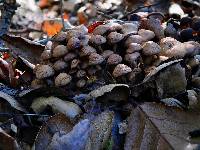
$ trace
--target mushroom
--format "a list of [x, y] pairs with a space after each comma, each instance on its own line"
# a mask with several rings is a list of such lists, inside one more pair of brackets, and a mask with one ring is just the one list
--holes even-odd
[[125, 42], [125, 46], [127, 47], [131, 44], [129, 43], [136, 43], [141, 44], [143, 42], [143, 38], [139, 35], [132, 35], [128, 37]]
[[116, 51], [117, 47], [117, 44], [116, 43], [120, 42], [124, 37], [124, 35], [116, 32], [111, 32], [107, 37], [109, 42], [112, 44], [114, 44], [113, 50]]
[[160, 20], [152, 18], [149, 18], [147, 22], [148, 29], [153, 31], [155, 33], [156, 37], [160, 39], [164, 38], [164, 29], [161, 24]]
[[87, 56], [91, 54], [92, 53], [96, 53], [96, 49], [88, 45], [86, 46], [85, 46], [81, 49], [80, 54], [80, 56]]
[[47, 60], [51, 58], [52, 57], [51, 50], [44, 50], [41, 55], [41, 59], [43, 60]]
[[149, 42], [145, 42], [143, 46], [143, 54], [147, 56], [155, 55], [156, 54], [160, 53], [161, 49], [161, 47], [156, 43], [152, 41], [147, 41]]
[[71, 69], [77, 68], [80, 62], [81, 61], [77, 59], [73, 59], [71, 63]]
[[100, 35], [92, 35], [90, 39], [90, 42], [98, 46], [99, 49], [102, 53], [103, 51], [101, 47], [102, 44], [106, 43], [106, 38]]
[[72, 77], [66, 73], [60, 73], [55, 79], [55, 86], [64, 86], [70, 83], [72, 79]]
[[84, 36], [79, 38], [81, 47], [86, 46], [87, 46], [90, 39], [90, 35], [84, 35]]
[[76, 74], [77, 79], [78, 78], [81, 78], [86, 76], [86, 71], [82, 70], [79, 70]]
[[142, 46], [140, 44], [134, 43], [130, 43], [127, 50], [126, 49], [126, 53], [131, 53], [136, 52], [142, 50]]
[[140, 53], [138, 52], [133, 52], [135, 53], [127, 54], [125, 56], [125, 61], [126, 61], [135, 67], [137, 65], [137, 61], [140, 57]]
[[115, 53], [113, 51], [109, 50], [105, 50], [101, 55], [106, 59], [112, 54]]
[[131, 34], [131, 33], [136, 34], [138, 32], [139, 24], [140, 23], [137, 22], [133, 23], [124, 23], [122, 26], [122, 30], [121, 31], [124, 35]]
[[58, 57], [64, 56], [64, 55], [68, 53], [68, 51], [66, 47], [67, 46], [61, 45], [59, 45], [55, 47], [52, 52], [52, 56], [57, 58]]
[[100, 25], [96, 27], [93, 32], [94, 35], [102, 35], [106, 33], [108, 30], [109, 32], [110, 26], [106, 25]]
[[114, 77], [119, 77], [129, 73], [133, 70], [132, 69], [126, 65], [122, 64], [118, 64], [115, 68], [112, 74]]
[[108, 57], [107, 62], [109, 65], [114, 65], [118, 64], [122, 62], [122, 57], [120, 55], [116, 54], [112, 54]]
[[68, 33], [62, 31], [60, 32], [53, 37], [53, 41], [60, 42], [65, 41], [66, 40], [67, 34]]
[[53, 67], [55, 71], [59, 71], [64, 69], [67, 68], [68, 64], [65, 62], [61, 60], [57, 60], [53, 65]]
[[95, 65], [100, 64], [104, 61], [104, 57], [103, 57], [100, 55], [96, 53], [92, 53], [91, 55], [90, 53], [89, 60], [89, 65]]
[[77, 49], [81, 47], [81, 42], [78, 38], [74, 37], [73, 37], [69, 39], [67, 44], [67, 48], [70, 50], [72, 50]]
[[143, 39], [145, 42], [151, 40], [155, 37], [155, 33], [153, 31], [142, 29], [141, 28], [138, 32], [138, 36], [139, 34]]
[[68, 53], [64, 58], [65, 61], [67, 62], [77, 57], [77, 54], [76, 54], [72, 52]]
[[163, 38], [160, 40], [161, 54], [164, 53], [166, 52], [164, 51], [168, 51], [167, 50], [172, 48], [174, 45], [179, 44], [181, 43], [175, 39], [171, 37], [165, 37], [167, 38]]
[[121, 31], [123, 27], [121, 27], [123, 26], [118, 23], [110, 23], [112, 24], [107, 24], [110, 25], [110, 30], [111, 32], [116, 31]]
[[78, 80], [76, 84], [77, 87], [79, 88], [83, 88], [86, 84], [86, 80], [82, 79], [80, 80]]
[[53, 76], [55, 72], [53, 68], [49, 65], [38, 65], [35, 72], [36, 76], [36, 78], [41, 79], [47, 78]]

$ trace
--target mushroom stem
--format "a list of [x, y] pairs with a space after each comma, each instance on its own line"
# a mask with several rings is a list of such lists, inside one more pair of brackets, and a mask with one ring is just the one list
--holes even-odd
[[114, 54], [115, 53], [117, 52], [117, 44], [114, 44], [113, 47]]

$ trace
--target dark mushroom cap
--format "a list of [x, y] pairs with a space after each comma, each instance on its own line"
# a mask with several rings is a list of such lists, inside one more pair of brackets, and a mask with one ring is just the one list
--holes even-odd
[[70, 83], [72, 79], [72, 77], [66, 73], [60, 73], [55, 79], [55, 86], [64, 86]]
[[35, 72], [36, 76], [36, 78], [41, 79], [47, 78], [53, 76], [55, 72], [53, 68], [49, 65], [38, 65]]
[[72, 52], [68, 53], [66, 56], [65, 54], [64, 60], [67, 62], [77, 57], [77, 54], [76, 54]]
[[59, 71], [64, 69], [67, 68], [68, 64], [67, 66], [67, 63], [61, 60], [56, 61], [53, 65], [53, 67], [55, 71]]
[[94, 65], [101, 64], [104, 60], [104, 58], [100, 55], [96, 53], [92, 53], [91, 55], [90, 53], [89, 59], [89, 63], [90, 65]]
[[51, 58], [52, 56], [51, 50], [44, 50], [41, 55], [41, 59], [43, 60], [47, 60]]
[[142, 29], [141, 28], [138, 32], [138, 36], [139, 34], [143, 39], [144, 41], [148, 41], [153, 39], [155, 37], [155, 33], [153, 31]]
[[104, 50], [102, 54], [101, 54], [105, 59], [109, 57], [110, 55], [114, 53], [113, 51], [109, 50], [105, 50], [105, 52]]
[[114, 77], [119, 77], [131, 72], [133, 70], [131, 68], [126, 65], [122, 64], [118, 64], [115, 68], [112, 74]]
[[107, 62], [109, 65], [115, 65], [120, 63], [121, 61], [122, 63], [122, 57], [120, 55], [116, 54], [112, 54], [108, 57]]
[[125, 42], [125, 46], [127, 47], [131, 44], [129, 43], [136, 43], [141, 44], [143, 42], [143, 38], [139, 35], [132, 35], [128, 37]]
[[149, 42], [145, 42], [143, 46], [143, 54], [149, 56], [157, 54], [159, 54], [161, 50], [161, 47], [156, 43], [152, 41], [147, 41]]
[[52, 56], [55, 57], [61, 57], [68, 53], [68, 51], [66, 47], [67, 46], [61, 45], [59, 45], [55, 47], [52, 52]]
[[126, 54], [125, 56], [125, 60], [130, 63], [132, 64], [133, 63], [137, 60], [138, 60], [139, 56], [140, 58], [140, 53], [136, 52], [133, 53], [129, 54]]
[[91, 54], [91, 53], [95, 53], [96, 51], [96, 49], [91, 46], [87, 45], [88, 46], [85, 46], [81, 49], [80, 54], [80, 56], [87, 56]]
[[90, 42], [95, 43], [93, 44], [100, 45], [106, 43], [106, 38], [100, 35], [92, 35], [90, 39]]
[[71, 50], [77, 49], [81, 47], [81, 42], [78, 38], [74, 37], [73, 37], [69, 39], [67, 44], [67, 48]]
[[113, 44], [120, 42], [124, 37], [124, 35], [116, 32], [111, 32], [107, 37], [110, 43]]
[[127, 50], [126, 51], [127, 53], [131, 53], [136, 52], [142, 50], [142, 46], [140, 44], [134, 43], [130, 43]]
[[102, 35], [106, 33], [108, 30], [109, 32], [110, 27], [107, 25], [100, 25], [96, 27], [93, 32], [94, 35]]

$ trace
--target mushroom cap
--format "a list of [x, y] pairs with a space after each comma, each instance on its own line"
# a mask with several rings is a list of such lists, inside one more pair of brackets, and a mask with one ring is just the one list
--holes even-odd
[[96, 53], [92, 53], [91, 55], [90, 53], [89, 60], [89, 64], [91, 65], [95, 65], [100, 64], [104, 61], [104, 57], [103, 57], [100, 55]]
[[110, 31], [118, 31], [122, 30], [122, 25], [121, 25], [118, 23], [114, 23], [116, 22], [109, 24], [110, 26]]
[[77, 78], [81, 78], [85, 76], [86, 76], [86, 71], [84, 70], [79, 70], [78, 72], [77, 70], [76, 76]]
[[51, 58], [52, 56], [51, 50], [44, 50], [41, 55], [41, 59], [43, 60], [47, 60]]
[[130, 43], [127, 50], [126, 51], [127, 53], [131, 53], [142, 50], [142, 46], [140, 44], [136, 43]]
[[72, 52], [68, 53], [66, 56], [65, 54], [64, 60], [67, 62], [77, 57], [77, 54], [76, 54]]
[[76, 68], [77, 68], [78, 64], [79, 66], [80, 60], [76, 59], [75, 60], [74, 58], [71, 62], [71, 69]]
[[149, 42], [145, 42], [143, 46], [143, 54], [149, 56], [154, 55], [160, 53], [161, 49], [161, 47], [156, 43], [152, 41], [147, 41]]
[[100, 25], [96, 27], [93, 32], [94, 35], [102, 35], [106, 33], [106, 32], [110, 30], [110, 27], [107, 25]]
[[81, 49], [80, 54], [80, 56], [87, 56], [91, 54], [91, 53], [95, 53], [96, 51], [96, 49], [91, 46], [87, 45], [88, 46], [85, 46]]
[[111, 32], [107, 37], [110, 43], [112, 44], [120, 42], [124, 37], [124, 35], [116, 32]]
[[59, 45], [55, 47], [52, 52], [52, 56], [55, 57], [61, 57], [68, 53], [68, 51], [66, 47], [67, 46], [61, 45]]
[[160, 20], [152, 18], [149, 18], [147, 21], [147, 23], [148, 29], [154, 32], [157, 38], [158, 37], [160, 39], [165, 37], [164, 33], [164, 29], [161, 24]]
[[61, 60], [57, 60], [53, 65], [53, 67], [55, 71], [59, 71], [64, 69], [67, 68], [68, 64], [65, 62]]
[[143, 39], [144, 41], [148, 41], [153, 39], [155, 37], [155, 33], [153, 31], [142, 29], [141, 28], [138, 32], [138, 36], [139, 34]]
[[83, 46], [87, 46], [90, 39], [90, 35], [84, 35], [83, 37], [79, 38], [80, 42], [80, 45]]
[[133, 52], [135, 53], [127, 54], [125, 56], [125, 60], [130, 63], [134, 63], [140, 56], [140, 53], [138, 52]]
[[167, 38], [162, 38], [160, 41], [160, 46], [162, 50], [160, 51], [164, 52], [167, 51], [167, 50], [172, 48], [174, 45], [179, 44], [181, 43], [175, 39], [171, 37], [165, 37]]
[[36, 74], [36, 78], [41, 79], [47, 78], [53, 76], [55, 72], [53, 68], [49, 65], [38, 65], [35, 73]]
[[115, 65], [120, 63], [121, 61], [122, 63], [122, 57], [120, 55], [116, 54], [112, 54], [108, 57], [107, 62], [109, 65]]
[[45, 86], [45, 84], [43, 80], [39, 79], [34, 79], [31, 83], [31, 88], [35, 89], [40, 88]]
[[69, 39], [67, 44], [67, 48], [71, 50], [80, 48], [81, 44], [81, 42], [78, 38], [74, 37], [73, 37]]
[[131, 44], [129, 43], [136, 43], [141, 44], [143, 42], [143, 38], [139, 35], [132, 35], [128, 37], [125, 42], [125, 46], [127, 47]]
[[55, 86], [64, 86], [70, 83], [72, 79], [72, 77], [66, 73], [60, 73], [55, 79]]
[[102, 52], [104, 53], [101, 54], [106, 60], [111, 54], [115, 53], [114, 52], [110, 50], [106, 50]]
[[53, 37], [53, 41], [62, 42], [60, 41], [65, 41], [67, 36], [67, 33], [62, 31], [60, 32]]
[[100, 45], [106, 43], [106, 38], [100, 35], [92, 35], [90, 39], [90, 42], [95, 43], [93, 44]]
[[121, 32], [126, 35], [132, 33], [136, 34], [138, 32], [139, 24], [138, 22], [133, 22], [135, 23], [125, 23], [122, 25], [122, 29]]
[[84, 34], [88, 34], [88, 28], [84, 25], [83, 24], [78, 26], [74, 29]]
[[119, 77], [131, 72], [133, 70], [131, 68], [126, 65], [122, 64], [118, 64], [115, 68], [112, 74], [114, 77]]
[[83, 88], [86, 84], [86, 80], [82, 79], [80, 80], [78, 80], [76, 84], [77, 87], [79, 88]]

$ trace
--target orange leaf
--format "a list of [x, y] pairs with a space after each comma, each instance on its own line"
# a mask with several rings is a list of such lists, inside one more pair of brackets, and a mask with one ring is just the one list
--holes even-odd
[[78, 15], [79, 23], [82, 24], [87, 24], [88, 22], [87, 16], [83, 13], [85, 12], [78, 12], [77, 17]]
[[43, 24], [42, 28], [43, 32], [47, 33], [48, 36], [53, 36], [62, 30], [63, 26], [61, 21], [47, 20], [43, 22]]
[[50, 4], [49, 5], [49, 0], [40, 0], [38, 5], [39, 5], [40, 8], [44, 8], [49, 6]]

